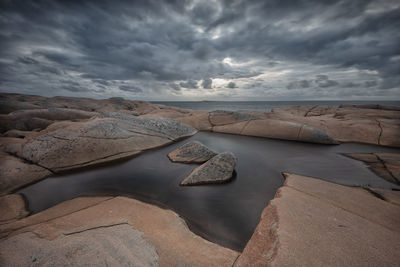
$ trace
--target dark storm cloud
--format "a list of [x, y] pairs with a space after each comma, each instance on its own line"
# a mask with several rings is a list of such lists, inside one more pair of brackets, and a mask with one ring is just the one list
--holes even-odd
[[123, 91], [131, 92], [136, 93], [140, 93], [144, 91], [142, 89], [135, 86], [127, 85], [121, 85], [120, 87], [119, 85], [119, 89]]
[[232, 88], [237, 88], [237, 87], [236, 83], [232, 82], [229, 82], [226, 87], [229, 88], [234, 89]]
[[[149, 98], [161, 95], [167, 99], [170, 92], [181, 93], [197, 91], [180, 89], [196, 89], [201, 80], [201, 88], [210, 89], [215, 78], [236, 81], [228, 83], [226, 91], [230, 88], [243, 88], [242, 83], [255, 84], [253, 79], [260, 75], [271, 73], [275, 80], [260, 81], [245, 92], [235, 90], [239, 94], [264, 92], [258, 88], [276, 88], [276, 95], [280, 95], [279, 89], [285, 91], [296, 97], [296, 90], [284, 90], [289, 89], [313, 90], [319, 87], [325, 95], [328, 90], [332, 97], [341, 97], [340, 87], [347, 87], [345, 93], [357, 95], [364, 90], [380, 95], [399, 93], [400, 53], [400, 4], [391, 0], [351, 0], [345, 1], [324, 0], [282, 0], [158, 1], [154, 0], [124, 1], [0, 1], [0, 90], [48, 95], [63, 94], [65, 90], [90, 96], [109, 96], [122, 93], [142, 93]], [[65, 84], [66, 80], [75, 81], [79, 84]], [[304, 65], [309, 71], [304, 75]], [[233, 59], [226, 64], [225, 58]]]
[[212, 87], [212, 79], [208, 78], [204, 79], [203, 79], [202, 83], [202, 87], [205, 89], [211, 89]]
[[197, 81], [193, 80], [189, 80], [185, 82], [181, 82], [179, 83], [180, 87], [185, 88], [191, 89], [195, 89], [198, 88]]

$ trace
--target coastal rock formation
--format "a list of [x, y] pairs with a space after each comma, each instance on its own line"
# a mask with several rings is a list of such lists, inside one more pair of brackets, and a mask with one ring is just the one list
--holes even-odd
[[81, 122], [70, 122], [69, 125], [58, 128], [56, 126], [54, 131], [45, 131], [40, 135], [28, 140], [16, 154], [21, 158], [55, 172], [94, 164], [105, 161], [134, 155], [144, 150], [160, 146], [185, 137], [195, 134], [196, 130], [177, 121], [170, 119], [161, 119], [139, 118], [131, 115], [115, 113], [111, 113], [102, 115], [90, 120]]
[[46, 239], [38, 237], [35, 233], [28, 232], [15, 236], [0, 243], [0, 262], [4, 266], [80, 266], [88, 264], [95, 266], [129, 266], [133, 263], [137, 266], [158, 266], [158, 256], [155, 247], [145, 240], [142, 233], [125, 224], [119, 224], [121, 225], [109, 226], [66, 235], [62, 235], [55, 239], [50, 241]]
[[400, 154], [390, 153], [366, 153], [360, 154], [355, 153], [351, 154], [345, 154], [350, 157], [367, 163], [374, 172], [386, 180], [393, 183], [400, 184]]
[[223, 183], [229, 181], [232, 177], [235, 165], [236, 165], [237, 161], [236, 157], [230, 152], [225, 152], [217, 155], [205, 163], [198, 167], [193, 170], [180, 184], [183, 185], [191, 185]]
[[110, 265], [124, 265], [143, 262], [145, 266], [157, 263], [162, 266], [232, 266], [239, 253], [210, 242], [192, 233], [182, 219], [174, 212], [125, 197], [92, 197], [88, 198], [77, 198], [60, 204], [42, 212], [9, 224], [0, 225], [0, 234], [8, 239], [0, 239], [0, 263], [22, 263], [20, 265], [60, 263], [86, 265], [96, 263], [101, 259]]
[[278, 139], [299, 141], [306, 142], [328, 144], [338, 144], [338, 142], [330, 136], [324, 132], [315, 128], [300, 123], [268, 119], [264, 119], [262, 120], [253, 120], [213, 127], [213, 131], [217, 132], [239, 134], [243, 135], [254, 136]]
[[11, 130], [20, 130], [25, 131], [40, 130], [45, 129], [49, 125], [56, 121], [65, 120], [77, 120], [88, 119], [98, 114], [98, 113], [79, 110], [74, 109], [58, 108], [50, 108], [47, 109], [19, 110], [6, 115], [0, 115], [0, 132], [2, 133]]
[[0, 153], [0, 196], [5, 194], [10, 193], [16, 189], [21, 187], [25, 185], [42, 179], [52, 174], [49, 170], [34, 164], [30, 163], [8, 154], [4, 153]]
[[398, 249], [400, 237], [400, 207], [376, 197], [367, 190], [343, 186], [308, 177], [292, 175], [286, 175], [286, 181], [284, 186], [278, 190], [276, 196], [263, 211], [260, 222], [243, 252], [236, 262], [234, 266], [295, 266], [299, 265], [310, 266], [396, 266], [398, 262]]
[[25, 201], [21, 195], [17, 194], [11, 194], [4, 196], [0, 197], [0, 211], [1, 209], [0, 218], [0, 224], [10, 223], [10, 222], [26, 217], [29, 213], [26, 209], [25, 205]]
[[168, 154], [169, 159], [174, 162], [191, 163], [203, 163], [207, 161], [213, 157], [217, 155], [216, 153], [201, 143], [197, 141], [194, 141], [187, 143], [176, 149]]

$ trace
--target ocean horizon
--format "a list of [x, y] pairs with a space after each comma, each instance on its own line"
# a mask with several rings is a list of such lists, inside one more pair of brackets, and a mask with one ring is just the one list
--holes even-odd
[[375, 104], [393, 106], [400, 106], [400, 101], [366, 101], [348, 100], [344, 101], [336, 100], [329, 101], [311, 100], [306, 100], [302, 101], [148, 101], [155, 104], [162, 104], [168, 106], [173, 106], [185, 109], [200, 110], [227, 110], [231, 111], [236, 110], [252, 110], [269, 112], [274, 108], [289, 106], [313, 106], [317, 105], [328, 106], [339, 106], [343, 104]]

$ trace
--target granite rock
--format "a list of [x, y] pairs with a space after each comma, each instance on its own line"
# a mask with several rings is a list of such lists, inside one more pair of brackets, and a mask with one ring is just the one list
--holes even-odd
[[168, 154], [169, 159], [174, 162], [191, 163], [203, 163], [207, 161], [213, 157], [217, 155], [216, 153], [201, 143], [197, 141], [194, 141], [187, 143], [176, 149]]
[[205, 163], [198, 167], [193, 170], [179, 185], [193, 185], [208, 184], [225, 183], [232, 179], [233, 175], [234, 168], [237, 162], [237, 160], [233, 153], [228, 152], [224, 152], [215, 156]]

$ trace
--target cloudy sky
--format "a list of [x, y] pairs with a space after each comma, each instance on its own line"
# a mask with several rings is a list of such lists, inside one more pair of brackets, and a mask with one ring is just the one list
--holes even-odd
[[180, 0], [158, 1], [154, 0], [130, 1], [36, 1], [0, 0], [0, 91], [53, 96], [59, 95], [101, 98], [117, 96], [133, 99], [156, 100], [302, 100], [335, 99], [400, 100], [400, 1], [396, 0], [260, 0], [226, 1]]

